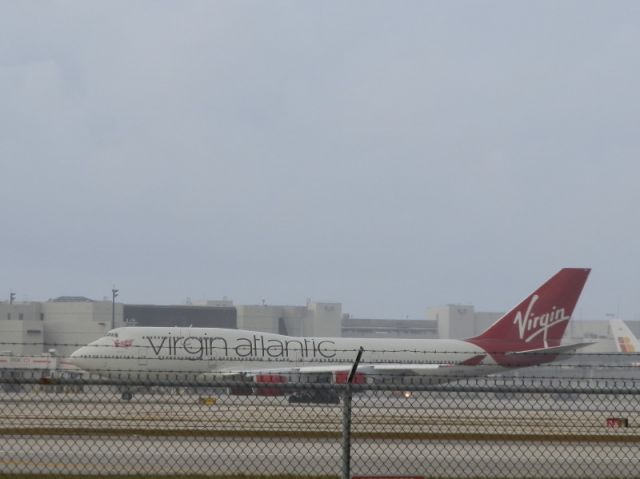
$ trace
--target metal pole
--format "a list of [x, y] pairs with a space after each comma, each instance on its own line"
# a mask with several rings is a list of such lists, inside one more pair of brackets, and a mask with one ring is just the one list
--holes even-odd
[[342, 461], [342, 479], [350, 479], [351, 475], [350, 471], [351, 449], [351, 423], [352, 401], [352, 383], [356, 373], [358, 365], [361, 359], [364, 349], [360, 347], [356, 358], [349, 375], [345, 386], [343, 400], [343, 420], [342, 443], [343, 460]]
[[115, 300], [118, 295], [119, 290], [115, 288], [115, 284], [112, 290], [112, 315], [111, 328], [109, 329], [114, 329], [115, 327]]

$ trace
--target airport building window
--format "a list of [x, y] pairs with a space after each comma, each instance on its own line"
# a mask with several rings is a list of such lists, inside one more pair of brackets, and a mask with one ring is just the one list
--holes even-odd
[[19, 313], [19, 318], [17, 319], [21, 320], [25, 319], [23, 317], [23, 313]]

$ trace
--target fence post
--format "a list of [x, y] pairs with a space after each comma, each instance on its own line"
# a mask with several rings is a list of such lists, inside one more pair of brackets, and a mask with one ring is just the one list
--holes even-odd
[[350, 471], [351, 453], [351, 424], [352, 402], [352, 383], [356, 373], [357, 368], [363, 353], [364, 349], [360, 347], [344, 388], [343, 400], [342, 443], [342, 479], [350, 479], [351, 475]]

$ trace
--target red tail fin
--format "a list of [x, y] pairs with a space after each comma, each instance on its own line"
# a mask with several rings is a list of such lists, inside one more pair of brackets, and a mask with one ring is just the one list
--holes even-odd
[[517, 306], [497, 321], [482, 334], [467, 341], [478, 345], [489, 351], [524, 351], [558, 346], [561, 340], [591, 269], [575, 268], [566, 268], [561, 270], [541, 286]]

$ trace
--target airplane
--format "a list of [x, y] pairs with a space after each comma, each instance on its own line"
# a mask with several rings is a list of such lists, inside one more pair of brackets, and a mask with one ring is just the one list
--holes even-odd
[[640, 343], [636, 337], [629, 328], [624, 321], [620, 319], [613, 318], [608, 321], [614, 338], [617, 350], [620, 353], [640, 353]]
[[[214, 328], [148, 327], [124, 327], [111, 330], [103, 337], [73, 352], [69, 360], [81, 369], [109, 378], [127, 378], [133, 382], [147, 379], [173, 381], [181, 375], [197, 375], [204, 378], [242, 377], [257, 383], [285, 383], [294, 381], [334, 383], [345, 383], [360, 347], [363, 351], [355, 382], [382, 382], [389, 378], [425, 378], [436, 383], [454, 381], [464, 377], [481, 376], [553, 361], [591, 343], [563, 344], [562, 338], [590, 271], [585, 268], [563, 268], [478, 336], [464, 340], [452, 339], [402, 339], [315, 337], [295, 337], [254, 331]], [[326, 389], [309, 388], [305, 393], [291, 396], [289, 402], [339, 402], [336, 393]], [[124, 401], [132, 398], [132, 391], [126, 390], [121, 394]], [[261, 388], [255, 388], [254, 394], [260, 394]], [[272, 392], [262, 390], [263, 394], [278, 394]]]

